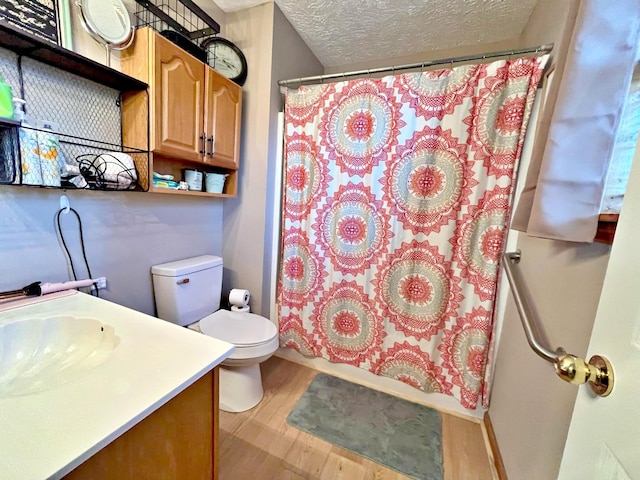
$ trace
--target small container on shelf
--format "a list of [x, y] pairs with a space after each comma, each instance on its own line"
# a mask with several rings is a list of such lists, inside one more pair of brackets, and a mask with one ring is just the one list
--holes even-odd
[[227, 175], [218, 173], [210, 172], [205, 173], [205, 191], [209, 193], [217, 193], [219, 194], [223, 193], [225, 181]]
[[5, 83], [4, 79], [0, 75], [0, 117], [4, 118], [13, 119], [14, 117], [13, 100], [13, 96], [11, 88], [8, 84]]
[[201, 171], [194, 169], [184, 168], [186, 169], [182, 169], [182, 180], [188, 184], [190, 191], [203, 191], [203, 176]]

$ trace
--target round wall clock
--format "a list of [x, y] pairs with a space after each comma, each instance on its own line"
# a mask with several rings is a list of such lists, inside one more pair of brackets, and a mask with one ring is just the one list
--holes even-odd
[[211, 37], [203, 42], [200, 46], [207, 51], [208, 57], [207, 63], [219, 73], [241, 86], [245, 83], [248, 70], [246, 58], [242, 52], [233, 42], [221, 37]]

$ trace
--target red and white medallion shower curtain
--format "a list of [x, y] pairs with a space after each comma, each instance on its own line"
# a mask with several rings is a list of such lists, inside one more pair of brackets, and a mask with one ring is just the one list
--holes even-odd
[[439, 392], [456, 397], [465, 408], [475, 409], [486, 387], [484, 380], [491, 335], [498, 266], [506, 232], [514, 179], [514, 167], [519, 157], [534, 96], [547, 56], [417, 73], [307, 87], [287, 91], [285, 111], [285, 150], [281, 255], [278, 295], [280, 343], [303, 354], [354, 365], [379, 375], [392, 377], [427, 392]]

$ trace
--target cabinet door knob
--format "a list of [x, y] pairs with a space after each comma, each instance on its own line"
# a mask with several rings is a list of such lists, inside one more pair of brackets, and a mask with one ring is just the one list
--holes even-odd
[[209, 152], [206, 154], [210, 157], [212, 157], [214, 153], [214, 144], [215, 140], [213, 134], [212, 136], [208, 138], [209, 146]]
[[199, 153], [202, 155], [205, 155], [206, 151], [206, 144], [205, 146], [206, 138], [207, 138], [205, 133], [203, 132], [200, 136], [199, 138], [201, 139], [201, 149]]

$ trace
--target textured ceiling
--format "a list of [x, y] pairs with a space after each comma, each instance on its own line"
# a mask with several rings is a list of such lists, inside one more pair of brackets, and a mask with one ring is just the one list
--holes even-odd
[[[508, 40], [520, 34], [537, 0], [276, 0], [277, 4], [296, 30], [325, 67], [335, 66], [403, 56], [430, 51]], [[215, 0], [216, 4], [225, 11], [235, 11], [263, 3], [265, 0]]]
[[272, 1], [273, 0], [213, 0], [214, 3], [221, 9], [226, 12], [233, 12], [238, 11]]

